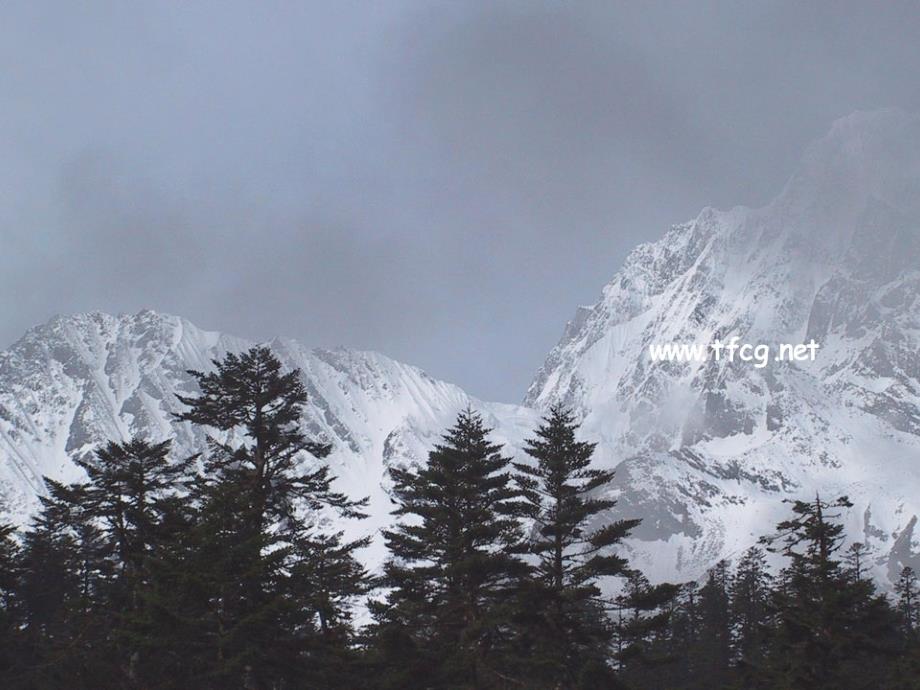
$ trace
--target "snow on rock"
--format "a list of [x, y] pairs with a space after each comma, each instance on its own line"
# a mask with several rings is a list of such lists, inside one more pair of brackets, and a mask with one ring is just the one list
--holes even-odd
[[[43, 476], [73, 482], [83, 475], [73, 461], [91, 452], [106, 440], [126, 440], [135, 435], [157, 440], [174, 437], [176, 455], [190, 454], [204, 448], [205, 432], [186, 423], [177, 423], [170, 415], [183, 409], [175, 395], [193, 393], [197, 388], [187, 369], [212, 370], [212, 359], [249, 348], [253, 343], [218, 333], [204, 331], [178, 317], [144, 311], [135, 315], [113, 316], [97, 313], [58, 317], [32, 330], [0, 357], [0, 516], [21, 523], [35, 510]], [[341, 525], [352, 536], [375, 533], [391, 519], [386, 468], [394, 463], [419, 463], [461, 409], [471, 404], [496, 428], [495, 440], [518, 444], [534, 422], [534, 412], [513, 406], [481, 402], [466, 395], [459, 387], [433, 379], [422, 371], [373, 352], [309, 349], [292, 340], [276, 339], [268, 343], [287, 369], [300, 368], [309, 396], [301, 424], [306, 434], [332, 442], [334, 449], [329, 461], [338, 477], [338, 488], [355, 498], [369, 496], [371, 520]], [[366, 556], [375, 564], [383, 557], [379, 537]]]
[[[905, 564], [920, 565], [920, 536], [913, 530], [920, 510], [920, 237], [920, 118], [895, 110], [854, 114], [835, 123], [826, 137], [809, 147], [799, 168], [776, 199], [764, 208], [705, 209], [694, 221], [673, 227], [660, 242], [638, 246], [593, 307], [581, 307], [526, 393], [525, 405], [541, 408], [560, 401], [574, 407], [584, 421], [584, 436], [601, 439], [602, 463], [617, 468], [618, 513], [644, 517], [632, 550], [661, 577], [680, 579], [696, 575], [719, 558], [738, 555], [784, 515], [783, 497], [848, 494], [855, 505], [847, 517], [850, 537], [872, 547], [879, 578], [890, 578]], [[652, 363], [647, 348], [653, 342], [709, 342], [735, 335], [752, 344], [801, 343], [813, 338], [822, 345], [815, 362], [772, 362], [762, 370], [741, 362]]]
[[[485, 403], [412, 367], [372, 352], [309, 349], [294, 341], [278, 338], [269, 344], [287, 366], [302, 369], [310, 398], [302, 422], [305, 432], [333, 442], [331, 461], [341, 488], [354, 497], [370, 496], [370, 521], [345, 527], [351, 535], [374, 533], [391, 521], [386, 468], [395, 463], [420, 463], [459, 410], [472, 404], [495, 429], [494, 437], [516, 455], [542, 410], [558, 401], [570, 405], [584, 422], [583, 437], [598, 442], [597, 461], [616, 470], [617, 515], [644, 519], [628, 545], [633, 561], [654, 579], [684, 580], [697, 577], [720, 558], [737, 556], [786, 514], [785, 498], [847, 494], [855, 504], [845, 517], [849, 538], [871, 546], [877, 577], [891, 582], [904, 564], [920, 565], [920, 303], [920, 118], [893, 110], [854, 114], [835, 123], [827, 136], [811, 146], [778, 198], [763, 208], [704, 209], [695, 220], [673, 227], [662, 239], [636, 248], [593, 306], [579, 308], [535, 378], [521, 406]], [[33, 329], [0, 357], [0, 512], [22, 523], [34, 509], [42, 475], [69, 481], [81, 476], [73, 461], [109, 439], [176, 437], [177, 454], [202, 448], [203, 433], [170, 417], [179, 407], [174, 394], [195, 390], [186, 369], [208, 369], [213, 358], [249, 347], [247, 341], [200, 329], [180, 318], [146, 311], [118, 317], [97, 313], [60, 317]], [[753, 344], [800, 343], [814, 337], [821, 346], [816, 362], [772, 362], [762, 370], [741, 362], [652, 363], [647, 348], [653, 342], [705, 342], [734, 335]], [[384, 556], [379, 537], [367, 555], [372, 566]]]

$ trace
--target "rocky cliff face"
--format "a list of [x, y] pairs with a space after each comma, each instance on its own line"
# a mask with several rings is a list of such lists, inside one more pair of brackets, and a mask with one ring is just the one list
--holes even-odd
[[[661, 241], [636, 248], [594, 306], [580, 309], [530, 387], [524, 404], [541, 408], [558, 401], [574, 406], [585, 420], [585, 435], [602, 438], [603, 462], [618, 467], [619, 510], [644, 517], [636, 555], [669, 577], [698, 571], [718, 557], [738, 553], [766, 531], [783, 510], [780, 499], [792, 495], [847, 493], [856, 504], [849, 517], [850, 536], [873, 547], [879, 575], [886, 576], [908, 562], [918, 565], [914, 523], [920, 508], [920, 130], [920, 119], [895, 111], [856, 114], [835, 123], [828, 135], [808, 149], [799, 169], [773, 203], [761, 209], [704, 210], [694, 221], [672, 228]], [[647, 347], [654, 342], [706, 343], [734, 336], [753, 344], [803, 343], [813, 338], [821, 345], [815, 362], [771, 362], [761, 369], [740, 361], [652, 362]]]
[[[658, 578], [687, 579], [748, 547], [784, 514], [784, 497], [847, 494], [856, 504], [846, 517], [849, 536], [872, 547], [876, 576], [886, 580], [906, 564], [920, 565], [916, 517], [920, 512], [920, 119], [897, 111], [856, 114], [835, 123], [828, 136], [812, 145], [781, 194], [763, 209], [704, 210], [695, 220], [672, 228], [660, 241], [636, 248], [594, 306], [580, 309], [532, 383], [522, 406], [485, 403], [416, 369], [371, 352], [313, 350], [280, 338], [269, 343], [287, 366], [302, 369], [311, 399], [303, 419], [304, 430], [334, 442], [333, 464], [342, 488], [354, 496], [371, 496], [372, 520], [351, 529], [370, 533], [389, 522], [386, 469], [391, 463], [420, 462], [459, 409], [469, 404], [481, 411], [513, 453], [534, 425], [540, 410], [559, 402], [572, 406], [584, 421], [583, 436], [598, 441], [598, 462], [618, 470], [612, 493], [619, 501], [616, 513], [644, 519], [629, 547], [636, 564]], [[43, 474], [68, 481], [80, 475], [72, 461], [108, 439], [176, 437], [177, 452], [191, 452], [203, 443], [202, 432], [172, 421], [176, 393], [192, 392], [188, 368], [208, 369], [212, 358], [250, 346], [241, 339], [201, 330], [181, 318], [146, 312], [130, 316], [94, 314], [61, 317], [32, 330], [0, 358], [0, 508], [21, 521], [33, 510]], [[733, 336], [754, 344], [820, 342], [814, 362], [771, 362], [761, 369], [740, 361], [651, 362], [650, 343], [704, 343]], [[382, 556], [378, 543], [367, 555], [374, 562]]]

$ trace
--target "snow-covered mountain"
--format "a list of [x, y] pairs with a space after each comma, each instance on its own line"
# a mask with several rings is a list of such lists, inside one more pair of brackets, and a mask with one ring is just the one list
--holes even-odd
[[[352, 530], [371, 532], [390, 521], [386, 469], [391, 463], [422, 462], [441, 432], [467, 403], [481, 411], [513, 453], [547, 406], [560, 401], [573, 407], [584, 421], [583, 437], [598, 441], [598, 462], [618, 469], [613, 492], [619, 515], [644, 518], [629, 546], [634, 562], [656, 578], [689, 579], [720, 558], [739, 554], [785, 514], [784, 497], [847, 493], [855, 505], [846, 517], [850, 537], [872, 547], [877, 577], [890, 579], [905, 563], [920, 566], [920, 324], [920, 118], [897, 111], [858, 113], [835, 123], [827, 136], [811, 146], [779, 197], [762, 209], [704, 210], [695, 220], [672, 228], [660, 241], [636, 248], [593, 306], [579, 309], [532, 384], [521, 407], [476, 401], [458, 388], [373, 352], [314, 350], [281, 338], [269, 343], [287, 366], [303, 370], [310, 397], [302, 425], [310, 435], [324, 435], [336, 447], [331, 459], [343, 489], [353, 496], [370, 496], [372, 519]], [[182, 319], [147, 311], [119, 318], [99, 313], [57, 318], [32, 330], [0, 357], [0, 511], [22, 522], [33, 509], [43, 474], [70, 481], [80, 475], [72, 460], [104, 441], [139, 434], [157, 439], [174, 436], [180, 454], [201, 447], [200, 432], [169, 417], [179, 407], [174, 394], [193, 391], [187, 368], [208, 369], [212, 358], [250, 346], [245, 340], [201, 330]], [[650, 362], [649, 343], [702, 342], [735, 335], [752, 344], [820, 342], [815, 362], [772, 362], [762, 369], [742, 362]], [[379, 561], [379, 547], [368, 558]]]
[[[80, 478], [82, 471], [72, 462], [109, 439], [124, 440], [137, 435], [157, 440], [174, 437], [176, 454], [189, 454], [204, 447], [204, 431], [185, 423], [176, 423], [170, 415], [183, 409], [175, 394], [197, 391], [188, 369], [212, 370], [212, 360], [230, 351], [242, 351], [254, 344], [242, 339], [201, 330], [182, 318], [147, 311], [118, 317], [97, 313], [60, 317], [31, 330], [8, 351], [0, 354], [0, 508], [7, 517], [22, 523], [34, 509], [44, 475], [69, 482]], [[487, 403], [471, 398], [456, 386], [435, 380], [422, 371], [373, 352], [309, 349], [292, 340], [276, 339], [268, 343], [286, 367], [302, 370], [309, 397], [302, 424], [306, 434], [333, 442], [334, 451], [329, 460], [339, 478], [338, 486], [354, 498], [370, 496], [371, 521], [344, 526], [351, 534], [373, 533], [390, 519], [386, 468], [392, 463], [420, 462], [460, 410], [471, 404], [496, 428], [495, 439], [517, 445], [532, 425], [536, 413], [518, 406]], [[377, 561], [380, 553], [373, 550], [368, 557]]]
[[[719, 557], [737, 554], [766, 532], [786, 510], [780, 499], [795, 495], [848, 494], [855, 505], [847, 517], [850, 538], [867, 543], [874, 551], [878, 576], [891, 578], [904, 564], [920, 565], [916, 524], [920, 509], [920, 118], [895, 110], [855, 114], [836, 122], [827, 136], [809, 147], [798, 170], [773, 202], [761, 209], [703, 210], [695, 220], [672, 228], [660, 241], [636, 248], [593, 307], [580, 309], [530, 387], [524, 404], [541, 408], [558, 401], [574, 406], [583, 417], [585, 436], [600, 439], [603, 463], [616, 466], [621, 512], [643, 517], [636, 556], [656, 572], [675, 578], [697, 573]], [[734, 336], [753, 344], [803, 343], [813, 338], [821, 345], [815, 362], [772, 362], [762, 369], [743, 362], [651, 362], [649, 343], [705, 343]]]

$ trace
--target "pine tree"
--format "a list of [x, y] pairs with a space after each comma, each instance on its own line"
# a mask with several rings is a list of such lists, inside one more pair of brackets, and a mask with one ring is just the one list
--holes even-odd
[[699, 671], [696, 653], [699, 644], [701, 623], [700, 614], [700, 586], [696, 581], [681, 584], [675, 602], [674, 610], [669, 620], [669, 633], [671, 653], [675, 660], [675, 674], [673, 680], [674, 687], [684, 687], [687, 683], [687, 676], [697, 677]]
[[753, 687], [756, 679], [762, 679], [762, 670], [769, 631], [772, 621], [771, 601], [772, 597], [772, 577], [767, 569], [765, 552], [757, 547], [750, 547], [739, 560], [730, 584], [731, 614], [733, 633], [733, 658], [739, 670], [739, 676], [746, 687]]
[[[76, 461], [87, 473], [88, 481], [84, 486], [85, 498], [81, 509], [100, 527], [113, 555], [114, 577], [108, 596], [114, 619], [113, 641], [120, 646], [123, 663], [125, 687], [138, 686], [143, 678], [159, 672], [161, 668], [156, 660], [141, 654], [143, 631], [139, 629], [148, 614], [143, 610], [145, 594], [151, 584], [150, 560], [156, 557], [164, 541], [171, 536], [160, 528], [170, 501], [177, 498], [187, 489], [194, 457], [174, 462], [169, 461], [171, 442], [150, 443], [136, 438], [125, 443], [110, 442], [91, 457]], [[141, 668], [142, 664], [155, 665], [146, 671]]]
[[191, 372], [202, 393], [198, 396], [178, 396], [189, 409], [176, 418], [224, 433], [220, 439], [211, 435], [203, 472], [194, 491], [202, 505], [194, 539], [201, 547], [192, 562], [205, 558], [191, 586], [205, 595], [208, 654], [212, 658], [206, 682], [219, 686], [238, 684], [251, 689], [267, 688], [310, 670], [309, 652], [316, 633], [316, 612], [298, 598], [289, 573], [297, 543], [315, 531], [311, 515], [326, 508], [345, 518], [361, 518], [366, 500], [354, 501], [331, 487], [334, 478], [326, 464], [308, 469], [308, 458], [325, 459], [332, 447], [306, 438], [300, 430], [301, 409], [308, 398], [298, 370], [283, 373], [281, 363], [267, 347], [255, 347], [240, 356], [232, 353], [214, 363], [214, 373]]
[[710, 569], [702, 586], [695, 582], [682, 584], [672, 606], [666, 632], [654, 646], [660, 662], [654, 676], [661, 685], [675, 689], [698, 689], [728, 686], [734, 670], [732, 664], [732, 623], [730, 613], [730, 603], [728, 562], [723, 560]]
[[847, 570], [851, 577], [857, 581], [861, 581], [864, 575], [865, 563], [869, 553], [868, 547], [864, 543], [856, 542], [849, 546], [844, 556], [844, 561], [847, 566]]
[[669, 634], [671, 622], [677, 607], [681, 586], [668, 583], [652, 585], [642, 573], [634, 570], [629, 573], [623, 592], [616, 599], [617, 613], [614, 621], [615, 633], [615, 660], [620, 673], [626, 681], [639, 687], [666, 687], [665, 682], [674, 676], [674, 664], [679, 663], [679, 657], [675, 655], [675, 647]]
[[189, 687], [206, 688], [210, 684], [209, 673], [213, 671], [213, 632], [218, 626], [213, 617], [214, 611], [210, 606], [215, 576], [219, 574], [215, 564], [219, 555], [216, 544], [200, 540], [203, 533], [196, 505], [185, 496], [172, 496], [161, 501], [159, 505], [158, 544], [145, 558], [145, 582], [138, 592], [138, 603], [134, 611], [124, 617], [123, 631], [139, 655], [132, 667], [134, 677], [128, 679], [141, 687], [182, 690]]
[[903, 625], [905, 639], [907, 644], [916, 643], [920, 626], [920, 586], [916, 575], [911, 567], [903, 567], [895, 587], [895, 591], [898, 597], [897, 606]]
[[524, 599], [534, 634], [532, 687], [539, 683], [548, 687], [573, 686], [586, 663], [606, 660], [612, 632], [598, 585], [599, 578], [623, 576], [627, 573], [627, 562], [611, 551], [640, 521], [624, 520], [599, 523], [599, 516], [614, 507], [615, 501], [598, 496], [613, 478], [613, 472], [591, 468], [590, 463], [596, 444], [576, 440], [578, 426], [570, 412], [558, 406], [553, 408], [524, 448], [535, 464], [513, 463], [526, 503], [526, 514], [534, 523], [534, 532], [529, 551], [538, 558], [533, 588]]
[[793, 517], [778, 524], [778, 534], [764, 541], [774, 544], [781, 540], [779, 551], [791, 561], [783, 574], [783, 582], [776, 595], [777, 627], [771, 652], [770, 670], [775, 687], [840, 689], [878, 687], [892, 658], [893, 616], [885, 598], [878, 595], [870, 581], [856, 581], [849, 577], [837, 557], [843, 537], [843, 527], [836, 520], [840, 515], [833, 510], [851, 507], [845, 496], [829, 503], [818, 496], [812, 502], [792, 501]]
[[723, 686], [729, 678], [732, 650], [728, 563], [722, 560], [709, 570], [706, 581], [699, 593], [699, 617], [698, 640], [695, 651], [697, 675], [695, 682], [696, 687], [707, 688]]
[[0, 523], [0, 686], [10, 687], [15, 667], [19, 660], [18, 639], [17, 632], [21, 623], [22, 608], [17, 600], [20, 581], [19, 545], [14, 538], [14, 526]]
[[[308, 624], [316, 627], [317, 633], [313, 638], [308, 654], [311, 660], [310, 681], [318, 687], [329, 688], [358, 688], [362, 680], [359, 658], [355, 650], [355, 635], [353, 620], [355, 602], [370, 592], [375, 583], [355, 553], [371, 544], [369, 538], [345, 542], [342, 532], [326, 534], [303, 535], [295, 541], [292, 550], [290, 589], [298, 607], [309, 614]], [[293, 622], [297, 625], [303, 622], [295, 616]]]
[[120, 569], [119, 577], [132, 596], [143, 582], [145, 561], [159, 541], [158, 528], [163, 516], [163, 503], [189, 485], [192, 458], [174, 462], [169, 461], [171, 440], [153, 444], [138, 438], [125, 443], [110, 442], [91, 457], [77, 462], [87, 473], [86, 500], [83, 509], [91, 516], [100, 520], [106, 533], [110, 535], [117, 553]]
[[178, 415], [176, 419], [226, 432], [235, 432], [238, 438], [220, 441], [211, 435], [209, 439], [210, 452], [205, 463], [205, 473], [213, 484], [230, 485], [243, 494], [247, 520], [255, 532], [270, 524], [290, 532], [300, 528], [299, 511], [304, 507], [315, 510], [331, 506], [343, 517], [362, 518], [366, 499], [354, 501], [331, 488], [334, 477], [325, 463], [308, 472], [304, 467], [304, 454], [323, 459], [331, 452], [331, 445], [307, 439], [299, 428], [302, 409], [308, 398], [298, 369], [283, 374], [281, 363], [268, 347], [255, 347], [240, 356], [229, 352], [223, 360], [214, 360], [215, 373], [189, 372], [200, 386], [201, 396], [178, 396], [180, 401], [191, 409]]
[[25, 535], [20, 564], [19, 596], [24, 612], [19, 635], [28, 652], [22, 660], [20, 678], [24, 687], [47, 687], [100, 688], [117, 687], [120, 670], [111, 644], [112, 610], [108, 603], [113, 577], [114, 563], [108, 542], [85, 507], [88, 503], [86, 487], [80, 484], [64, 485], [45, 477], [48, 495], [40, 497], [41, 511]]
[[511, 598], [527, 568], [517, 555], [525, 548], [517, 518], [521, 510], [509, 472], [510, 459], [501, 455], [501, 446], [491, 442], [481, 416], [469, 410], [463, 411], [420, 469], [392, 467], [393, 493], [397, 506], [394, 515], [405, 519], [384, 534], [391, 556], [385, 566], [383, 584], [393, 589], [384, 601], [373, 606], [377, 623], [376, 634], [389, 687], [406, 687], [407, 680], [433, 688], [495, 688], [503, 682], [513, 628]]

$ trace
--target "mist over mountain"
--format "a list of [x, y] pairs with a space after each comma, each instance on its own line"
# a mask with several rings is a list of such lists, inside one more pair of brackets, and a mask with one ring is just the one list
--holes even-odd
[[[848, 494], [854, 504], [846, 519], [849, 537], [869, 545], [874, 575], [890, 582], [904, 565], [920, 566], [920, 535], [915, 533], [920, 506], [920, 150], [920, 118], [894, 109], [852, 115], [835, 122], [826, 136], [809, 147], [783, 191], [765, 208], [704, 209], [694, 220], [671, 228], [658, 242], [638, 246], [607, 285], [596, 305], [579, 308], [518, 406], [484, 402], [417, 369], [372, 352], [310, 349], [293, 340], [275, 339], [269, 344], [286, 366], [302, 369], [310, 398], [302, 422], [303, 430], [335, 444], [331, 459], [341, 488], [354, 497], [371, 496], [371, 520], [353, 529], [372, 534], [390, 522], [387, 468], [395, 463], [420, 463], [459, 410], [469, 405], [483, 413], [495, 436], [516, 455], [543, 411], [557, 402], [570, 406], [583, 422], [582, 437], [598, 442], [597, 464], [618, 469], [612, 494], [620, 516], [644, 519], [628, 544], [634, 563], [656, 578], [682, 580], [697, 577], [720, 558], [737, 555], [777, 522], [785, 497]], [[82, 314], [60, 317], [32, 329], [0, 357], [0, 510], [21, 523], [34, 511], [44, 475], [65, 481], [80, 477], [75, 461], [109, 439], [176, 437], [176, 453], [192, 454], [203, 446], [204, 434], [171, 418], [180, 406], [174, 395], [194, 392], [188, 369], [209, 369], [211, 359], [252, 344], [229, 335], [203, 331], [182, 318], [146, 311], [133, 315]], [[762, 370], [740, 362], [651, 362], [649, 343], [707, 341], [736, 335], [750, 343], [820, 342], [815, 362], [772, 362]], [[378, 543], [366, 556], [376, 563], [381, 554]]]
[[[541, 408], [558, 401], [574, 407], [585, 418], [584, 434], [600, 439], [606, 463], [617, 464], [621, 512], [644, 517], [640, 533], [649, 563], [672, 573], [698, 572], [720, 557], [739, 553], [775, 522], [778, 497], [842, 492], [855, 501], [849, 519], [850, 536], [871, 546], [880, 577], [892, 577], [905, 564], [916, 564], [916, 521], [919, 471], [918, 378], [920, 367], [917, 257], [920, 249], [920, 118], [896, 110], [853, 114], [834, 123], [828, 135], [811, 146], [782, 192], [765, 208], [704, 209], [694, 221], [672, 228], [661, 241], [637, 247], [594, 306], [580, 309], [530, 387], [524, 403]], [[735, 336], [748, 343], [802, 343], [814, 338], [821, 346], [815, 362], [772, 362], [762, 370], [743, 362], [650, 362], [647, 345], [654, 342], [705, 342]]]

